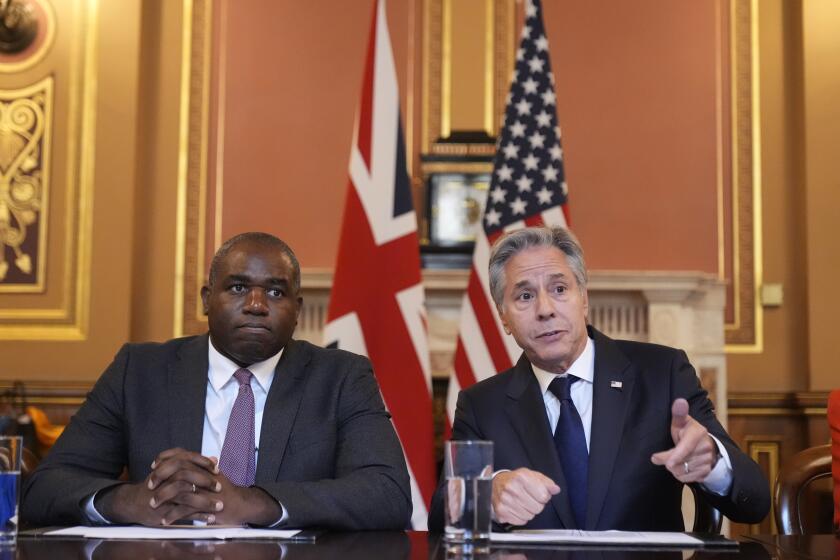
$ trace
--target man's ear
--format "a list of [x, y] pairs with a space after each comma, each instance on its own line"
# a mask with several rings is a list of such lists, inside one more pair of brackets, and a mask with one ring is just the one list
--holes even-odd
[[503, 327], [506, 334], [510, 335], [511, 331], [509, 327], [505, 312], [501, 307], [497, 307], [497, 312], [500, 318]]
[[586, 288], [581, 288], [581, 290], [583, 301], [583, 309], [585, 318], [588, 320], [589, 305], [588, 296], [588, 292]]
[[204, 285], [201, 289], [201, 296], [203, 308], [203, 313], [205, 316], [208, 315], [208, 307], [209, 309], [208, 301], [210, 293], [210, 289], [208, 285]]

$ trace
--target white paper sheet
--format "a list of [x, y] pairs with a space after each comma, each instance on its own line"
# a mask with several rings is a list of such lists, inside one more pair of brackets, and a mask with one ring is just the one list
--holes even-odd
[[246, 528], [242, 527], [226, 527], [216, 528], [209, 526], [205, 526], [170, 528], [156, 528], [136, 526], [113, 526], [95, 527], [77, 526], [46, 532], [45, 536], [71, 536], [101, 539], [117, 539], [138, 540], [153, 539], [166, 540], [177, 539], [200, 540], [253, 539], [290, 539], [300, 532], [299, 530], [285, 530]]
[[704, 544], [702, 540], [683, 533], [653, 532], [601, 531], [557, 530], [523, 530], [507, 533], [491, 533], [491, 542], [498, 543], [518, 543], [522, 544], [533, 543], [624, 545], [665, 546], [675, 546], [698, 547]]

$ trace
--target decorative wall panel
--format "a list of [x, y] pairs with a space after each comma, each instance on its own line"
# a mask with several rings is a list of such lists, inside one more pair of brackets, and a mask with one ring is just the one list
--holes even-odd
[[[0, 257], [0, 340], [84, 340], [88, 330], [96, 103], [96, 25], [98, 5], [95, 0], [59, 4], [54, 11], [49, 1], [24, 2], [31, 7], [38, 26], [34, 43], [20, 54], [0, 56]], [[63, 21], [62, 33], [57, 33], [55, 21]]]
[[47, 77], [37, 84], [17, 90], [0, 90], [0, 291], [9, 293], [34, 291], [38, 292], [44, 289], [46, 229], [48, 219], [46, 207], [49, 196], [50, 139], [52, 131], [53, 79]]

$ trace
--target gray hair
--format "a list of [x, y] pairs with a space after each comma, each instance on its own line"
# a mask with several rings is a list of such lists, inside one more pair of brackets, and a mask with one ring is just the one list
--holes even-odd
[[275, 236], [264, 232], [246, 232], [237, 235], [224, 242], [215, 254], [211, 262], [208, 283], [211, 288], [215, 283], [221, 263], [234, 247], [240, 243], [247, 242], [252, 242], [279, 249], [289, 260], [294, 274], [293, 285], [295, 293], [299, 293], [301, 278], [300, 263], [291, 248], [284, 242]]
[[553, 227], [539, 226], [520, 229], [503, 236], [496, 241], [491, 249], [489, 261], [489, 281], [491, 295], [497, 307], [501, 308], [503, 300], [505, 287], [505, 266], [510, 259], [524, 250], [537, 247], [554, 247], [563, 252], [581, 290], [585, 290], [588, 277], [582, 249], [576, 237], [568, 229], [557, 226]]

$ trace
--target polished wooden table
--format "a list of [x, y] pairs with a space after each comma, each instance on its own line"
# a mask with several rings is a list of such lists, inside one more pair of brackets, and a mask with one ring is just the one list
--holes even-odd
[[[448, 555], [439, 535], [430, 535], [424, 532], [358, 532], [354, 533], [324, 533], [313, 543], [250, 541], [123, 541], [20, 537], [16, 549], [0, 549], [0, 559], [61, 560], [65, 558], [92, 559], [147, 559], [256, 560], [267, 559], [297, 560], [334, 558], [343, 560], [380, 559], [456, 560], [460, 556]], [[552, 547], [536, 548], [513, 546], [492, 547], [490, 553], [473, 557], [497, 560], [665, 560], [743, 559], [766, 560], [809, 559], [840, 560], [840, 540], [830, 535], [798, 536], [759, 536], [742, 539], [737, 551], [639, 549]]]

